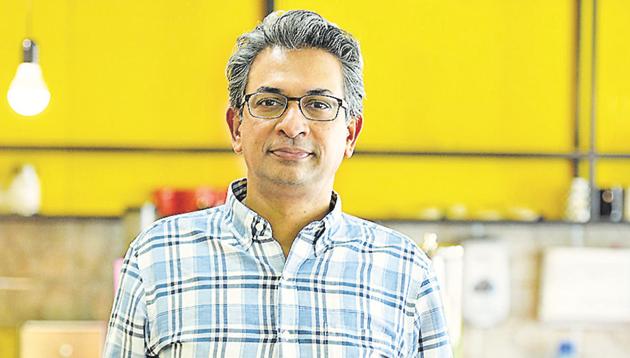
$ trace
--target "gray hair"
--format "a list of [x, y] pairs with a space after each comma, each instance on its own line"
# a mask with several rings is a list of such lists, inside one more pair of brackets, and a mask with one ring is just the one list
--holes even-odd
[[341, 63], [344, 80], [344, 90], [348, 109], [347, 118], [361, 116], [363, 111], [363, 99], [365, 95], [362, 70], [363, 62], [358, 41], [350, 34], [316, 13], [304, 10], [277, 11], [270, 14], [252, 31], [241, 35], [237, 41], [237, 47], [228, 62], [226, 70], [231, 107], [236, 109], [241, 107], [245, 93], [249, 72], [252, 64], [258, 53], [269, 47], [278, 47], [288, 49], [299, 49], [312, 48], [323, 49], [338, 58]]

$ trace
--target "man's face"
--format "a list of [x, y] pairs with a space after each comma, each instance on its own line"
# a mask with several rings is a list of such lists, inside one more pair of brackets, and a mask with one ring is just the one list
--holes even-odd
[[[237, 111], [230, 109], [227, 117], [232, 133], [232, 142], [235, 152], [243, 154], [248, 170], [248, 178], [262, 184], [269, 183], [285, 185], [332, 184], [336, 172], [343, 158], [352, 154], [361, 124], [361, 119], [352, 119], [347, 125], [346, 120], [346, 109], [340, 107], [336, 120], [324, 122], [307, 120], [301, 112], [296, 101], [288, 101], [288, 107], [282, 116], [276, 119], [261, 119], [252, 117], [245, 104], [240, 124]], [[324, 50], [318, 49], [289, 50], [277, 48], [267, 48], [259, 53], [253, 63], [249, 73], [246, 94], [263, 91], [276, 91], [288, 97], [300, 97], [308, 93], [314, 91], [344, 99], [342, 68], [338, 59]]]

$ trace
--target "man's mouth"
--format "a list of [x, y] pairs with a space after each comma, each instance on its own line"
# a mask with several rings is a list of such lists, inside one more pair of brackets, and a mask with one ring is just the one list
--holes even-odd
[[279, 148], [274, 148], [269, 151], [270, 153], [279, 158], [286, 160], [300, 160], [305, 159], [312, 155], [313, 153], [307, 150], [301, 148], [291, 147], [277, 147]]

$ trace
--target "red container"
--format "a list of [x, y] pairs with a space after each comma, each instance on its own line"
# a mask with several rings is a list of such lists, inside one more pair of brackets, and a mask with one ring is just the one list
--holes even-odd
[[153, 196], [153, 200], [156, 207], [157, 211], [159, 217], [163, 217], [173, 215], [177, 212], [177, 205], [176, 198], [175, 189], [166, 187], [160, 188], [154, 191]]
[[225, 201], [226, 192], [218, 192], [209, 187], [199, 187], [195, 189], [176, 189], [166, 187], [155, 190], [153, 194], [156, 207], [159, 216], [162, 217], [199, 210], [223, 204]]
[[198, 187], [195, 191], [195, 202], [196, 210], [201, 209], [212, 207], [216, 205], [217, 194], [214, 189], [207, 187]]

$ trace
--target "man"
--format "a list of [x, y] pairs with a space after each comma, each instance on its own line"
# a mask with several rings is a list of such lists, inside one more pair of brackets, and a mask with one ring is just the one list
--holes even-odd
[[162, 219], [140, 235], [131, 245], [124, 262], [120, 287], [114, 303], [106, 345], [106, 357], [158, 356], [163, 357], [412, 357], [451, 357], [436, 281], [428, 259], [411, 240], [394, 231], [342, 213], [341, 200], [333, 190], [334, 176], [344, 157], [351, 157], [362, 126], [362, 60], [358, 44], [349, 34], [308, 10], [271, 13], [256, 29], [241, 36], [227, 67], [231, 105], [226, 114], [234, 151], [244, 157], [248, 177], [231, 183], [225, 206]]

